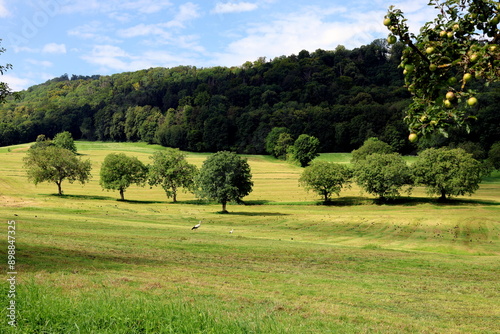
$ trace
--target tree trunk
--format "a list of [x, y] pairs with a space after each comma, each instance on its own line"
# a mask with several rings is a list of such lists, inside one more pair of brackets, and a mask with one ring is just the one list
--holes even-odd
[[58, 181], [60, 182], [56, 182], [56, 183], [58, 187], [58, 195], [61, 195], [62, 197], [62, 187], [61, 185], [62, 181]]
[[223, 201], [222, 204], [222, 213], [227, 213], [226, 206], [227, 202], [226, 204], [226, 201]]
[[122, 189], [118, 190], [120, 191], [121, 200], [124, 201], [125, 200], [124, 197], [124, 190]]
[[446, 201], [446, 194], [445, 190], [442, 189], [441, 192], [441, 198], [440, 196], [439, 201]]

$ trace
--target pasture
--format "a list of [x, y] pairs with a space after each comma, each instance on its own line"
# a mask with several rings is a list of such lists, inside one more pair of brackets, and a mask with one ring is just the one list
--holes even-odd
[[[0, 217], [4, 221], [0, 247], [5, 269], [7, 262], [7, 220], [16, 220], [16, 293], [17, 329], [9, 326], [7, 317], [8, 287], [4, 279], [0, 300], [2, 306], [1, 333], [376, 333], [500, 333], [500, 176], [498, 172], [487, 178], [473, 197], [459, 197], [448, 203], [439, 203], [419, 188], [394, 203], [382, 205], [356, 187], [344, 191], [328, 206], [321, 205], [319, 197], [297, 186], [302, 168], [265, 156], [247, 156], [253, 173], [254, 191], [245, 199], [245, 205], [228, 204], [229, 214], [219, 214], [220, 204], [198, 201], [192, 194], [179, 193], [176, 205], [166, 197], [161, 188], [131, 186], [125, 193], [126, 201], [118, 201], [119, 193], [103, 191], [99, 185], [99, 168], [108, 152], [125, 152], [149, 164], [148, 156], [162, 147], [137, 143], [76, 142], [81, 157], [93, 161], [92, 180], [86, 185], [63, 183], [64, 196], [56, 196], [56, 185], [45, 183], [35, 186], [27, 181], [21, 161], [29, 144], [0, 148]], [[350, 154], [324, 154], [319, 159], [348, 164]], [[188, 153], [188, 161], [200, 166], [208, 155]], [[198, 230], [190, 230], [200, 219], [203, 223]]]

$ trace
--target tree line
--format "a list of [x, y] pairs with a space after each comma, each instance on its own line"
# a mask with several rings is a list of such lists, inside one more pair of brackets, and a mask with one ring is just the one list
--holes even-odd
[[[351, 168], [346, 165], [319, 161], [307, 162], [299, 180], [299, 185], [322, 196], [325, 203], [331, 201], [332, 194], [339, 194], [342, 189], [355, 182], [366, 192], [377, 196], [384, 201], [398, 197], [402, 188], [407, 187], [409, 191], [413, 185], [422, 185], [427, 187], [429, 194], [438, 194], [443, 201], [451, 196], [471, 194], [477, 190], [482, 179], [491, 169], [500, 167], [492, 162], [482, 163], [460, 148], [430, 148], [420, 153], [417, 161], [410, 168], [400, 155], [394, 152], [390, 145], [375, 138], [370, 138], [358, 149], [352, 152]], [[100, 184], [103, 189], [119, 191], [121, 201], [125, 200], [124, 193], [132, 183], [142, 187], [147, 183], [151, 186], [161, 186], [165, 192], [166, 196], [176, 202], [180, 189], [194, 193], [197, 197], [216, 201], [222, 205], [222, 212], [227, 212], [226, 205], [230, 202], [239, 202], [253, 190], [252, 174], [247, 160], [232, 152], [220, 151], [207, 158], [200, 169], [186, 161], [186, 154], [178, 149], [167, 148], [150, 156], [152, 163], [146, 165], [135, 157], [128, 156], [123, 153], [111, 153], [106, 156], [100, 170]], [[52, 182], [58, 186], [58, 194], [62, 195], [62, 181], [86, 183], [91, 179], [91, 162], [87, 160], [83, 161], [76, 154], [76, 149], [70, 133], [64, 132], [59, 134], [52, 140], [40, 135], [38, 140], [28, 151], [24, 159], [24, 164], [29, 180], [37, 184], [41, 182]], [[500, 161], [500, 146], [491, 155], [491, 161]]]
[[[173, 68], [156, 68], [107, 76], [72, 76], [64, 75], [23, 91], [19, 100], [9, 98], [0, 107], [0, 146], [33, 141], [42, 133], [49, 137], [67, 130], [76, 139], [111, 141], [143, 141], [195, 152], [215, 152], [225, 150], [241, 153], [256, 154], [266, 153], [266, 139], [274, 128], [283, 128], [294, 141], [303, 134], [318, 138], [320, 152], [349, 152], [363, 144], [369, 137], [377, 137], [391, 145], [396, 152], [407, 153], [417, 150], [417, 146], [407, 141], [408, 129], [403, 120], [404, 110], [411, 102], [411, 96], [404, 86], [404, 76], [398, 68], [404, 47], [400, 42], [389, 46], [385, 40], [375, 40], [370, 44], [351, 50], [340, 46], [330, 51], [319, 49], [313, 52], [303, 50], [296, 55], [283, 56], [268, 60], [261, 58], [238, 67], [197, 68], [192, 66], [181, 66]], [[462, 130], [451, 131], [450, 136], [456, 144], [469, 141], [477, 144], [487, 152], [500, 135], [500, 116], [496, 107], [500, 101], [500, 90], [498, 84], [485, 87], [476, 82], [483, 95], [478, 95], [479, 104], [472, 112], [477, 119], [470, 134]], [[420, 142], [421, 148], [450, 144], [451, 140], [435, 135], [429, 142]]]

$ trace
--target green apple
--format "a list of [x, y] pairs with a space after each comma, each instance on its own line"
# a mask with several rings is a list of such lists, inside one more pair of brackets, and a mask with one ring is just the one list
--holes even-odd
[[390, 26], [392, 22], [390, 18], [385, 18], [383, 22], [384, 25], [386, 26]]
[[447, 32], [447, 36], [449, 39], [453, 38], [454, 34], [454, 33], [450, 31], [451, 32]]
[[491, 52], [495, 52], [497, 49], [497, 45], [492, 45], [490, 46], [489, 47], [489, 51]]
[[455, 97], [455, 96], [454, 92], [452, 92], [450, 91], [446, 93], [446, 98], [448, 101], [452, 101]]
[[438, 66], [435, 64], [430, 64], [429, 66], [429, 70], [433, 72], [437, 70]]
[[472, 107], [472, 106], [476, 105], [478, 101], [477, 98], [473, 97], [471, 97], [467, 100], [467, 104]]
[[460, 25], [458, 24], [454, 24], [452, 28], [454, 32], [455, 31], [458, 31], [460, 29]]
[[397, 40], [396, 36], [392, 35], [391, 35], [389, 36], [388, 36], [387, 40], [388, 44], [394, 44], [398, 41]]
[[445, 37], [447, 35], [447, 31], [443, 30], [441, 32], [440, 30], [439, 36], [441, 37]]
[[470, 61], [472, 62], [476, 62], [478, 59], [478, 55], [476, 54], [472, 54], [470, 57]]
[[413, 72], [415, 68], [416, 67], [412, 64], [406, 64], [405, 66], [405, 70], [409, 73]]
[[446, 98], [443, 102], [445, 107], [448, 108], [452, 108], [452, 104], [451, 101], [447, 100]]
[[415, 133], [410, 133], [410, 134], [408, 138], [410, 142], [414, 142], [418, 139], [418, 135]]
[[464, 82], [467, 82], [472, 79], [472, 74], [468, 73], [465, 73], [463, 77]]
[[435, 120], [431, 120], [433, 121], [430, 121], [430, 125], [435, 126], [439, 123]]
[[426, 49], [426, 53], [429, 54], [430, 54], [434, 53], [435, 49], [434, 47], [427, 47]]
[[456, 77], [451, 77], [448, 79], [448, 83], [451, 85], [452, 85], [456, 84], [458, 80], [457, 79]]

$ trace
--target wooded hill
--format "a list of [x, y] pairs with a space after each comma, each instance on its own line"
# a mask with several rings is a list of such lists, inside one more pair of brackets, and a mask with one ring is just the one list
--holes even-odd
[[[359, 147], [368, 137], [378, 137], [404, 154], [416, 149], [407, 139], [408, 131], [403, 121], [403, 111], [410, 101], [410, 96], [403, 84], [402, 70], [397, 68], [400, 62], [402, 45], [396, 44], [389, 49], [385, 40], [376, 40], [370, 44], [350, 51], [339, 45], [334, 51], [317, 50], [311, 53], [304, 50], [295, 55], [279, 57], [268, 61], [263, 58], [232, 68], [221, 67], [201, 68], [182, 66], [171, 68], [156, 68], [106, 76], [62, 76], [25, 90], [20, 100], [10, 99], [0, 107], [0, 146], [33, 141], [41, 134], [51, 137], [62, 131], [70, 131], [75, 139], [114, 141], [145, 141], [192, 151], [209, 151], [230, 150], [242, 153], [265, 153], [265, 137], [273, 127], [286, 127], [295, 139], [303, 133], [319, 138], [322, 152], [346, 152]], [[456, 132], [452, 138], [456, 141], [472, 141], [480, 144], [486, 150], [500, 138], [500, 112], [500, 86], [488, 87], [479, 98], [478, 117], [471, 134]]]

